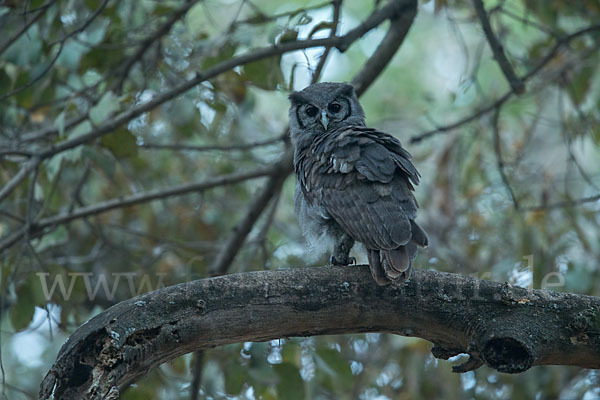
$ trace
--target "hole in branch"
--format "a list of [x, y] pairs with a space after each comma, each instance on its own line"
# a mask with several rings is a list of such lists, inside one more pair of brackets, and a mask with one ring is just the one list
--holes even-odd
[[500, 372], [509, 373], [520, 373], [530, 368], [533, 362], [533, 358], [525, 346], [517, 340], [509, 337], [503, 338], [495, 338], [488, 341], [483, 350], [482, 356], [486, 363]]

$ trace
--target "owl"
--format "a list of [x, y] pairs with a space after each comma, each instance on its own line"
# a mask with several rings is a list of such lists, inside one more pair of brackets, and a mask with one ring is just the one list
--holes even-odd
[[412, 193], [421, 176], [410, 160], [411, 156], [396, 138], [386, 133], [366, 127], [364, 113], [352, 85], [342, 83], [318, 83], [290, 94], [290, 133], [294, 151], [294, 166], [297, 179], [294, 203], [296, 215], [309, 245], [316, 251], [332, 250], [331, 263], [335, 265], [346, 265], [357, 262], [348, 254], [356, 241], [363, 244], [367, 252], [370, 269], [374, 279], [380, 285], [405, 281], [410, 278], [412, 261], [416, 256], [417, 248], [428, 246], [428, 236], [415, 221], [418, 205]]

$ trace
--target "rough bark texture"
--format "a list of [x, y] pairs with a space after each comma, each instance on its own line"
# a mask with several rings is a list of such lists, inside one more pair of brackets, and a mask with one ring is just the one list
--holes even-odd
[[462, 373], [485, 364], [502, 372], [519, 373], [535, 365], [571, 365], [589, 368], [600, 368], [600, 298], [541, 290], [531, 290], [454, 274], [417, 270], [409, 282], [398, 286], [379, 287], [373, 280], [367, 266], [292, 269], [243, 273], [195, 281], [164, 288], [120, 303], [98, 315], [75, 331], [63, 346], [54, 365], [41, 384], [40, 398], [78, 399], [85, 398], [98, 399], [117, 398], [124, 387], [147, 372], [152, 367], [189, 352], [227, 344], [248, 341], [263, 341], [284, 337], [365, 332], [386, 332], [423, 338], [433, 343], [432, 353], [439, 358], [447, 358], [460, 353], [470, 353], [470, 360], [454, 369]]

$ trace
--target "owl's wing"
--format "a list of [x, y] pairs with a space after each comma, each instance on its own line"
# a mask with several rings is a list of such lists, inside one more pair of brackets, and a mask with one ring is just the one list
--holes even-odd
[[408, 243], [412, 237], [412, 232], [418, 206], [412, 192], [414, 184], [418, 184], [420, 175], [410, 160], [411, 156], [401, 145], [399, 141], [390, 135], [363, 127], [351, 127], [325, 135], [314, 141], [311, 149], [313, 162], [304, 169], [305, 192], [318, 201], [343, 229], [355, 239], [374, 249], [395, 249]]

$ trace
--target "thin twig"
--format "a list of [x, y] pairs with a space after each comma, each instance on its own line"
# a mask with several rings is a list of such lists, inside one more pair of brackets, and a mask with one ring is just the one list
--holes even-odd
[[193, 376], [192, 383], [190, 387], [190, 400], [197, 400], [199, 395], [200, 386], [203, 368], [204, 366], [204, 358], [205, 350], [199, 350], [194, 353], [195, 360], [193, 370]]
[[25, 220], [4, 210], [0, 209], [0, 215], [1, 215], [14, 220], [20, 223], [24, 223], [25, 221]]
[[48, 9], [56, 0], [50, 0], [50, 1], [38, 8], [36, 13], [33, 18], [29, 21], [13, 36], [3, 44], [0, 48], [0, 55], [16, 42], [27, 30], [43, 16]]
[[34, 156], [29, 160], [9, 182], [4, 185], [0, 191], [0, 202], [1, 202], [28, 176], [30, 172], [37, 168], [41, 161], [40, 157]]
[[497, 165], [502, 181], [504, 185], [507, 189], [509, 193], [514, 206], [516, 210], [519, 210], [519, 202], [509, 180], [505, 170], [505, 166], [502, 155], [502, 148], [500, 136], [499, 120], [501, 109], [500, 105], [493, 114], [492, 121], [492, 126], [494, 147]]
[[143, 55], [152, 44], [157, 42], [160, 38], [169, 33], [173, 25], [183, 17], [196, 2], [188, 0], [183, 6], [175, 11], [168, 19], [156, 32], [145, 39], [138, 48], [126, 61], [122, 67], [121, 77], [115, 86], [116, 91], [120, 93], [125, 80], [128, 76], [131, 69], [136, 62], [140, 61]]
[[[331, 45], [325, 48], [325, 49], [319, 60], [319, 62], [312, 76], [312, 84], [316, 83], [319, 79], [321, 75], [323, 69], [328, 58], [331, 49]], [[340, 15], [342, 0], [333, 0], [332, 3], [334, 8], [333, 13], [333, 24], [330, 31], [330, 37], [333, 37], [337, 35], [337, 31], [339, 24]]]
[[525, 86], [523, 81], [517, 77], [504, 51], [503, 47], [494, 34], [488, 17], [485, 10], [482, 0], [473, 0], [473, 4], [495, 59], [509, 83], [514, 93], [519, 94], [523, 94], [525, 91]]
[[[560, 120], [562, 135], [569, 158], [576, 167], [583, 179], [592, 187], [596, 190], [600, 190], [600, 188], [593, 181], [578, 160], [572, 149], [572, 137], [569, 133], [566, 125], [564, 112], [565, 110], [563, 100], [563, 92], [560, 92], [558, 97], [559, 107], [558, 113]], [[586, 122], [586, 117], [577, 103], [578, 102], [572, 100], [571, 103], [580, 119], [580, 120], [585, 126]], [[573, 91], [573, 85], [571, 81], [568, 81], [564, 74], [561, 74], [561, 79], [565, 85], [568, 85]]]
[[511, 11], [506, 9], [505, 7], [501, 7], [496, 10], [501, 13], [507, 16], [524, 24], [525, 25], [534, 27], [543, 32], [552, 36], [556, 38], [559, 37], [559, 33], [553, 29], [522, 16], [518, 15]]
[[104, 0], [100, 5], [90, 16], [81, 26], [75, 29], [64, 36], [60, 39], [54, 42], [52, 42], [47, 46], [52, 46], [55, 44], [60, 42], [63, 43], [68, 39], [75, 35], [80, 33], [84, 31], [101, 13], [104, 9], [110, 0]]
[[1, 102], [27, 89], [32, 86], [45, 76], [52, 68], [56, 62], [62, 51], [64, 47], [64, 42], [61, 42], [58, 50], [53, 58], [42, 72], [26, 84], [8, 93], [0, 98], [0, 102]]
[[[253, 244], [253, 248], [250, 255], [247, 259], [246, 264], [250, 263], [254, 258], [259, 248], [262, 250], [262, 254], [263, 258], [262, 262], [266, 267], [268, 260], [268, 256], [266, 247], [267, 235], [274, 220], [277, 209], [279, 204], [279, 200], [281, 196], [281, 191], [272, 199], [269, 209], [262, 225], [256, 237], [252, 240]], [[246, 271], [249, 269], [246, 267], [241, 270]]]
[[246, 3], [251, 6], [257, 13], [257, 15], [237, 22], [236, 25], [245, 24], [261, 24], [279, 19], [279, 18], [296, 16], [307, 11], [323, 8], [333, 3], [333, 1], [329, 1], [317, 4], [311, 6], [271, 15], [266, 15], [255, 5], [249, 1]]
[[600, 194], [596, 195], [582, 198], [573, 200], [568, 200], [549, 204], [536, 206], [524, 207], [523, 206], [522, 210], [527, 211], [542, 211], [552, 209], [562, 208], [573, 207], [581, 205], [588, 203], [596, 202], [600, 201]]
[[501, 106], [512, 96], [513, 92], [509, 91], [493, 103], [485, 107], [478, 110], [472, 114], [453, 123], [430, 130], [415, 136], [411, 137], [410, 142], [412, 144], [418, 143], [438, 133], [448, 132], [477, 119]]
[[266, 146], [283, 141], [283, 137], [280, 136], [275, 138], [243, 144], [229, 145], [222, 145], [224, 146], [215, 145], [199, 146], [179, 144], [162, 144], [149, 142], [147, 143], [140, 144], [139, 147], [150, 150], [153, 149], [161, 149], [183, 151], [193, 151], [197, 152], [220, 151], [249, 150], [258, 147]]

